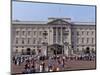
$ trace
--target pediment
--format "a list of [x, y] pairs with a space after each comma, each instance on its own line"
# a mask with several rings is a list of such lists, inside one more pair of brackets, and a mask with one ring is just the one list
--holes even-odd
[[68, 24], [70, 24], [68, 22], [61, 19], [57, 19], [55, 20], [54, 20], [50, 22], [47, 23], [49, 24], [56, 25], [60, 25], [65, 24], [63, 25]]

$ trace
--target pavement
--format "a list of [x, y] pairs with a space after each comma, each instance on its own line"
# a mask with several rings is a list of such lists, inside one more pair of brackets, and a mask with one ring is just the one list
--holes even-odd
[[[60, 71], [65, 71], [74, 70], [78, 70], [91, 69], [95, 69], [96, 67], [96, 62], [94, 61], [89, 61], [75, 60], [69, 60], [71, 61], [66, 61], [65, 64], [64, 68], [60, 68]], [[19, 66], [17, 66], [12, 63], [11, 66], [11, 71], [12, 75], [14, 73], [23, 73], [21, 72], [25, 69], [24, 68], [25, 63], [23, 63]], [[47, 66], [48, 61], [46, 60], [45, 62]], [[56, 63], [55, 62], [55, 64], [56, 64]]]

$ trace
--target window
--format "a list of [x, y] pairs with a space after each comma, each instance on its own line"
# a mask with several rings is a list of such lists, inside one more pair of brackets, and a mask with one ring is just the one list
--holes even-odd
[[45, 27], [42, 27], [42, 30], [45, 30]]
[[28, 38], [28, 45], [30, 42], [30, 38]]
[[66, 29], [66, 27], [61, 28], [64, 29]]
[[92, 38], [92, 43], [94, 43], [94, 38]]
[[24, 50], [23, 48], [21, 52], [22, 54], [23, 56], [24, 54]]
[[84, 51], [84, 48], [82, 48], [82, 51]]
[[39, 38], [38, 43], [39, 44], [41, 44], [42, 40], [42, 38]]
[[24, 44], [24, 38], [22, 38], [22, 44]]
[[89, 38], [87, 38], [87, 43], [89, 43]]
[[31, 31], [28, 31], [28, 35], [30, 35]]
[[34, 37], [33, 39], [33, 44], [37, 43], [36, 42], [36, 39]]
[[41, 32], [40, 30], [39, 35], [42, 35], [42, 31]]
[[87, 35], [89, 35], [89, 31], [87, 31]]
[[84, 38], [82, 38], [82, 43], [84, 43]]
[[18, 46], [15, 47], [18, 48]]
[[84, 31], [82, 31], [82, 35], [84, 35]]
[[22, 31], [22, 35], [25, 35], [25, 31]]
[[41, 48], [41, 46], [37, 46], [37, 48]]
[[77, 43], [79, 43], [79, 38], [77, 38]]
[[92, 35], [95, 33], [92, 31], [91, 34]]
[[94, 51], [94, 48], [92, 48], [92, 51]]
[[79, 35], [79, 32], [77, 32], [77, 35]]
[[18, 38], [16, 38], [16, 44], [18, 44]]
[[36, 31], [35, 32], [34, 30], [33, 35], [36, 35]]
[[77, 48], [77, 52], [79, 52], [79, 48]]
[[72, 32], [72, 35], [74, 35], [74, 32]]
[[36, 28], [34, 27], [31, 29], [34, 30]]
[[16, 49], [15, 53], [18, 53], [18, 49]]
[[21, 47], [24, 48], [24, 46]]
[[19, 31], [16, 31], [16, 35], [19, 35]]
[[82, 48], [82, 53], [84, 53], [84, 48]]
[[35, 48], [35, 46], [33, 44], [33, 48]]

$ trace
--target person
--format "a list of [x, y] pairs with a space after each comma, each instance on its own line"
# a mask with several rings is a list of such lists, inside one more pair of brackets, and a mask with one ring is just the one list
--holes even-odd
[[16, 64], [18, 67], [19, 63], [19, 59], [16, 59]]
[[30, 67], [28, 63], [26, 63], [24, 69], [23, 73], [26, 74], [31, 73], [31, 71]]
[[61, 63], [60, 59], [57, 60], [58, 64], [62, 64]]
[[21, 60], [20, 57], [18, 62], [20, 63], [18, 64], [20, 67], [21, 63]]
[[57, 69], [56, 65], [54, 65], [53, 70], [54, 72], [58, 70]]
[[42, 67], [43, 65], [42, 69], [43, 67], [42, 72], [46, 71], [45, 70], [45, 64], [46, 63], [42, 62]]
[[49, 70], [48, 66], [46, 66], [45, 71], [48, 72]]
[[14, 64], [15, 60], [15, 56], [12, 57], [12, 61]]
[[14, 64], [17, 65], [17, 60], [16, 58]]
[[28, 67], [28, 64], [26, 62], [25, 67], [25, 71]]
[[24, 70], [23, 69], [22, 74], [27, 74], [27, 69], [25, 67]]
[[64, 60], [62, 59], [60, 66], [62, 68], [64, 68]]
[[40, 72], [42, 72], [43, 68], [43, 65], [41, 63], [39, 67], [40, 68]]
[[35, 72], [40, 71], [40, 65], [37, 63], [35, 63]]
[[56, 69], [56, 71], [59, 71], [60, 70], [58, 66]]
[[35, 66], [33, 64], [31, 68], [31, 73], [35, 73]]
[[48, 69], [49, 72], [52, 72], [53, 71], [52, 66], [49, 66]]
[[30, 74], [31, 72], [31, 70], [29, 66], [27, 69], [27, 73]]
[[22, 56], [21, 59], [21, 63], [25, 62], [24, 61]]

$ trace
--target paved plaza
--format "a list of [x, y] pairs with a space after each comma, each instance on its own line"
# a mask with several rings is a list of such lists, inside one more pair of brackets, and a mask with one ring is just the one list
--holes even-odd
[[[96, 68], [96, 64], [95, 59], [93, 60], [80, 60], [70, 59], [64, 60], [64, 66], [63, 67], [59, 66], [62, 64], [56, 64], [60, 61], [55, 61], [59, 59], [54, 59], [54, 62], [52, 59], [50, 62], [53, 63], [53, 70], [51, 71], [47, 70], [49, 71], [43, 70], [45, 71], [40, 71], [43, 72], [50, 72], [63, 71], [74, 70], [78, 70], [83, 69], [81, 70], [86, 69], [95, 69]], [[25, 66], [26, 62], [24, 62], [19, 65], [15, 65], [13, 62], [11, 65], [12, 69], [10, 70], [12, 70], [12, 74], [13, 74], [17, 73], [15, 74], [23, 73]], [[49, 62], [49, 59], [45, 60], [41, 61], [43, 60], [35, 60], [35, 61], [34, 65], [35, 63], [35, 68], [36, 68], [34, 73], [37, 73], [38, 72], [39, 74], [40, 70], [39, 64], [40, 65], [43, 61], [45, 64], [45, 70], [48, 66]], [[54, 70], [54, 67], [58, 68], [56, 67], [60, 68], [58, 70]], [[38, 66], [36, 67], [37, 64]], [[62, 60], [61, 59], [61, 61], [62, 61]]]

